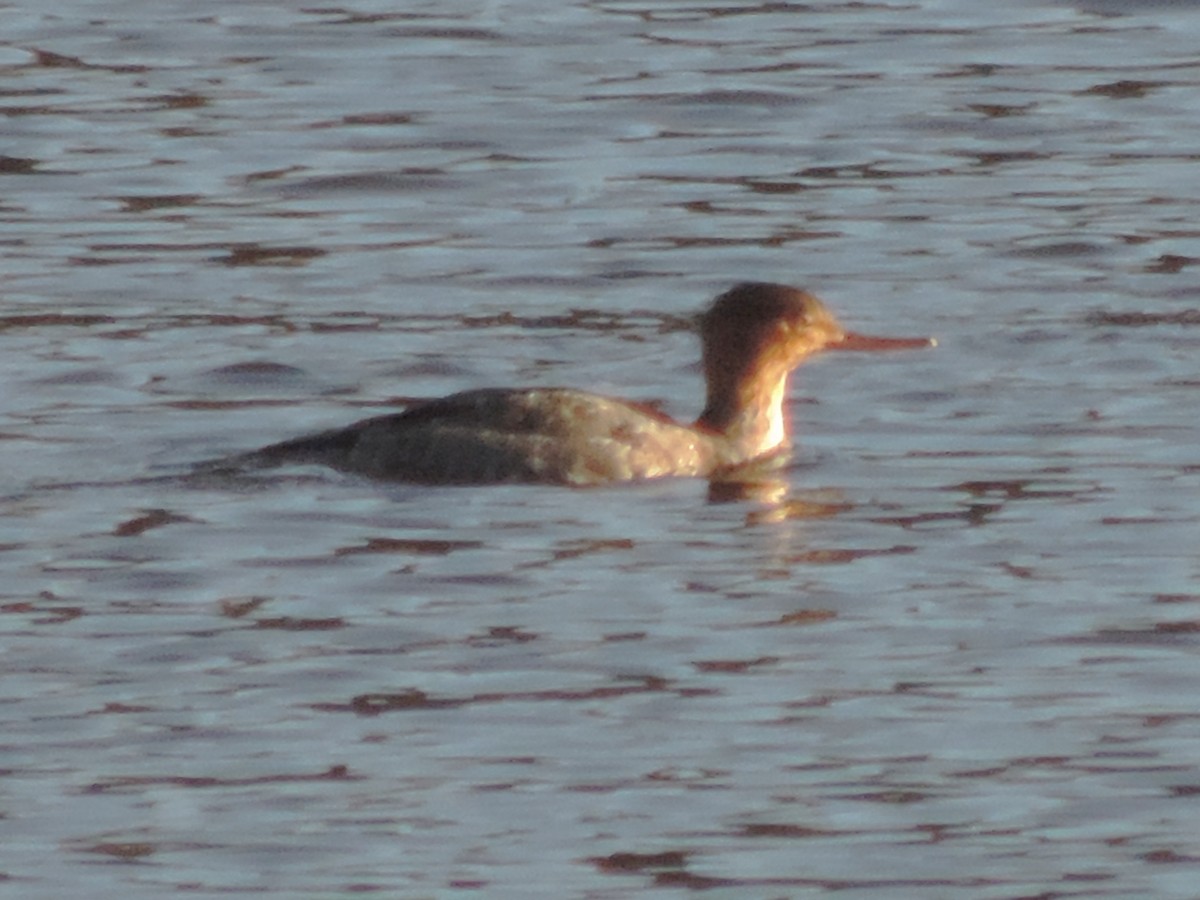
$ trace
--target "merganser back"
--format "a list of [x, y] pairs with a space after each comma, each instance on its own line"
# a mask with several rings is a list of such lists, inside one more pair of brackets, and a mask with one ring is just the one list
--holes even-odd
[[693, 426], [680, 423], [645, 405], [568, 388], [494, 389], [471, 390], [419, 404], [402, 412], [374, 417], [343, 428], [273, 444], [226, 462], [242, 467], [313, 463], [381, 479], [431, 484], [545, 483], [584, 486], [674, 476], [718, 478], [746, 464], [777, 454], [789, 445], [789, 429], [784, 407], [789, 375], [806, 357], [822, 349], [895, 349], [933, 346], [932, 339], [872, 338], [845, 332], [822, 302], [806, 291], [778, 284], [744, 283], [718, 296], [700, 320], [707, 397], [705, 407]]

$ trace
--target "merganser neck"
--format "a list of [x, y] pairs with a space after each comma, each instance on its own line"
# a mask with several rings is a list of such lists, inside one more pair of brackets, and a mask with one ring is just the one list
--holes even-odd
[[787, 445], [789, 432], [784, 406], [788, 382], [788, 372], [772, 378], [748, 377], [736, 385], [715, 384], [710, 377], [706, 407], [694, 424], [696, 428], [719, 435], [727, 440], [736, 456], [747, 459], [766, 454]]

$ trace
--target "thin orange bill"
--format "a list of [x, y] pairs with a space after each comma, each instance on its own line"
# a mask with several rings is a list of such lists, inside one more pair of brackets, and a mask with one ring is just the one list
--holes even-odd
[[937, 339], [932, 337], [914, 338], [899, 338], [865, 335], [852, 332], [847, 332], [841, 342], [828, 344], [826, 349], [837, 350], [866, 351], [881, 351], [928, 348], [937, 346]]

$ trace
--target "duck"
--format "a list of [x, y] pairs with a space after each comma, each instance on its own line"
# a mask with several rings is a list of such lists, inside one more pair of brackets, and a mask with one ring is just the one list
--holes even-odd
[[806, 359], [825, 350], [894, 350], [936, 346], [932, 338], [873, 337], [845, 330], [823, 302], [807, 290], [772, 282], [741, 282], [717, 296], [698, 319], [706, 402], [694, 423], [679, 422], [649, 405], [568, 387], [486, 388], [468, 390], [337, 428], [274, 443], [225, 461], [237, 466], [262, 468], [294, 464], [316, 464], [375, 479], [431, 485], [546, 484], [585, 487], [672, 477], [723, 479], [750, 465], [785, 456], [792, 442], [786, 404], [791, 373]]

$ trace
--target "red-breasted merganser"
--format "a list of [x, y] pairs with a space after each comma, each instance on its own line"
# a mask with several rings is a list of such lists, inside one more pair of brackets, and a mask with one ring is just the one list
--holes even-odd
[[585, 486], [672, 476], [720, 478], [745, 465], [778, 454], [789, 446], [789, 429], [784, 407], [789, 375], [807, 356], [823, 349], [881, 350], [933, 346], [933, 339], [875, 338], [845, 332], [822, 302], [806, 291], [778, 284], [743, 283], [718, 296], [700, 320], [707, 403], [694, 425], [682, 424], [645, 405], [568, 388], [476, 389], [418, 404], [403, 412], [374, 417], [346, 427], [270, 445], [227, 461], [236, 465], [267, 466], [294, 463], [315, 463], [376, 478], [430, 484], [545, 483]]

